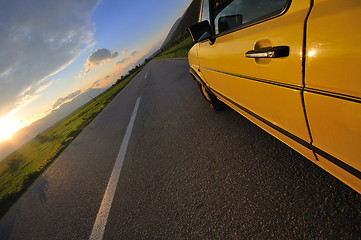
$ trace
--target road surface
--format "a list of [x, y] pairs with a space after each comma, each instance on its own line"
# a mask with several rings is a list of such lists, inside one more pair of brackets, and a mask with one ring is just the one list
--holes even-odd
[[153, 60], [144, 68], [73, 143], [37, 183], [2, 221], [0, 228], [0, 239], [215, 239], [361, 239], [361, 203], [360, 195], [232, 110], [212, 112], [203, 100], [188, 72], [188, 63], [184, 60]]

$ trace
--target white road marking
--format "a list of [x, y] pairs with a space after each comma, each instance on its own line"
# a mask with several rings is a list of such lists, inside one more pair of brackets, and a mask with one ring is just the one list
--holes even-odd
[[146, 73], [145, 78], [146, 79], [148, 75], [148, 72], [149, 68]]
[[105, 227], [107, 223], [108, 217], [112, 203], [117, 185], [122, 167], [125, 157], [128, 145], [131, 135], [139, 105], [141, 97], [139, 97], [136, 103], [129, 123], [119, 152], [107, 186], [100, 208], [97, 215], [96, 220], [93, 226], [92, 232], [88, 240], [102, 240], [104, 235]]

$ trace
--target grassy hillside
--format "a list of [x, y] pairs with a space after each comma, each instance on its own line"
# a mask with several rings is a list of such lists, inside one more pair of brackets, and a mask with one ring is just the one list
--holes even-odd
[[0, 163], [0, 218], [11, 206], [26, 190], [35, 180], [63, 151], [77, 136], [108, 104], [131, 80], [142, 68], [139, 66], [130, 71], [128, 75], [121, 79], [109, 89], [90, 102], [86, 104], [52, 127], [38, 135], [32, 140], [23, 146]]
[[169, 49], [176, 45], [177, 45], [182, 42], [187, 38], [189, 37], [189, 34], [187, 28], [191, 25], [197, 22], [198, 22], [200, 11], [201, 4], [202, 0], [193, 0], [193, 1], [185, 12], [177, 27], [169, 41], [163, 48], [163, 52], [164, 50]]
[[177, 45], [174, 46], [167, 50], [166, 50], [157, 57], [156, 58], [156, 59], [171, 58], [176, 58], [187, 57], [189, 49], [193, 46], [193, 42], [190, 36]]

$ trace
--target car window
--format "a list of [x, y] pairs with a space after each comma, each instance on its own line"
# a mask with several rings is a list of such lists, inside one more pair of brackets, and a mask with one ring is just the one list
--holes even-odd
[[287, 4], [288, 0], [213, 0], [213, 13], [214, 19], [215, 33], [218, 34], [231, 29], [236, 28], [243, 25], [258, 19], [278, 12], [282, 10]]
[[201, 21], [208, 20], [210, 23], [210, 19], [209, 4], [209, 0], [203, 0], [202, 11], [201, 17]]

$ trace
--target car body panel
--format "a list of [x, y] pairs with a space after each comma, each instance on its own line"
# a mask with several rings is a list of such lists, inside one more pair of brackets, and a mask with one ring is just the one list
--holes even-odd
[[361, 82], [359, 79], [361, 75], [361, 49], [359, 45], [361, 41], [361, 1], [349, 0], [340, 1], [334, 0], [317, 0], [315, 2], [308, 21], [307, 32], [306, 76], [305, 80], [307, 88], [320, 90], [344, 95], [361, 99]]
[[361, 160], [360, 162], [361, 152], [360, 142], [361, 136], [361, 104], [359, 103], [336, 98], [315, 93], [305, 92], [305, 98], [307, 113], [309, 117], [310, 128], [314, 141], [312, 145], [325, 152], [346, 163], [352, 167], [361, 170]]
[[261, 119], [248, 111], [241, 108], [235, 103], [219, 95], [218, 94], [219, 99], [220, 99], [235, 110], [236, 111], [248, 119], [267, 132], [298, 152], [310, 160], [316, 163], [318, 162], [313, 152], [310, 148], [305, 146], [301, 144], [297, 141], [292, 138], [289, 137], [269, 124], [268, 124], [263, 120], [265, 119]]
[[[361, 40], [361, 2], [350, 0], [343, 1], [329, 0], [300, 0], [291, 2], [288, 10], [276, 16], [217, 35], [215, 43], [205, 41], [195, 44], [189, 54], [191, 72], [200, 83], [205, 85], [221, 100], [241, 114], [351, 187], [361, 194], [361, 81], [357, 80], [361, 73], [361, 48], [357, 45]], [[260, 47], [290, 46], [290, 53], [288, 57], [273, 59], [258, 59], [246, 58], [245, 53]]]
[[[303, 109], [301, 93], [303, 83], [302, 68], [303, 34], [304, 23], [310, 7], [310, 1], [302, 0], [293, 3], [285, 14], [261, 23], [257, 24], [217, 37], [214, 45], [207, 41], [198, 44], [198, 59], [201, 71], [210, 87], [229, 99], [237, 103], [288, 132], [298, 136], [307, 142], [311, 142]], [[257, 47], [268, 47], [286, 45], [290, 47], [290, 56], [285, 58], [269, 59], [260, 59], [246, 58], [245, 53]]]
[[188, 61], [191, 68], [195, 71], [197, 71], [199, 68], [198, 59], [198, 55], [197, 48], [198, 50], [198, 45], [194, 45], [190, 50], [188, 53]]
[[360, 65], [361, 61], [361, 49], [357, 44], [361, 42], [361, 18], [361, 2], [349, 0], [344, 1], [328, 0], [316, 0], [308, 21], [307, 32], [307, 43], [306, 74], [305, 81], [306, 85], [305, 98], [305, 104], [310, 126], [314, 147], [340, 160], [356, 170], [361, 171], [361, 83], [360, 79], [361, 71]]
[[[264, 119], [266, 119], [274, 125], [294, 135], [298, 136], [306, 142], [310, 143], [310, 139], [304, 115], [300, 90], [279, 86], [261, 82], [244, 79], [234, 76], [229, 76], [225, 77], [225, 74], [215, 72], [210, 76], [209, 72], [205, 71], [201, 71], [210, 84], [210, 88], [215, 91], [217, 91], [216, 95], [221, 95], [225, 98], [237, 103], [241, 106]], [[221, 79], [225, 85], [234, 87], [232, 88], [225, 89], [220, 86], [214, 86], [213, 78]]]

